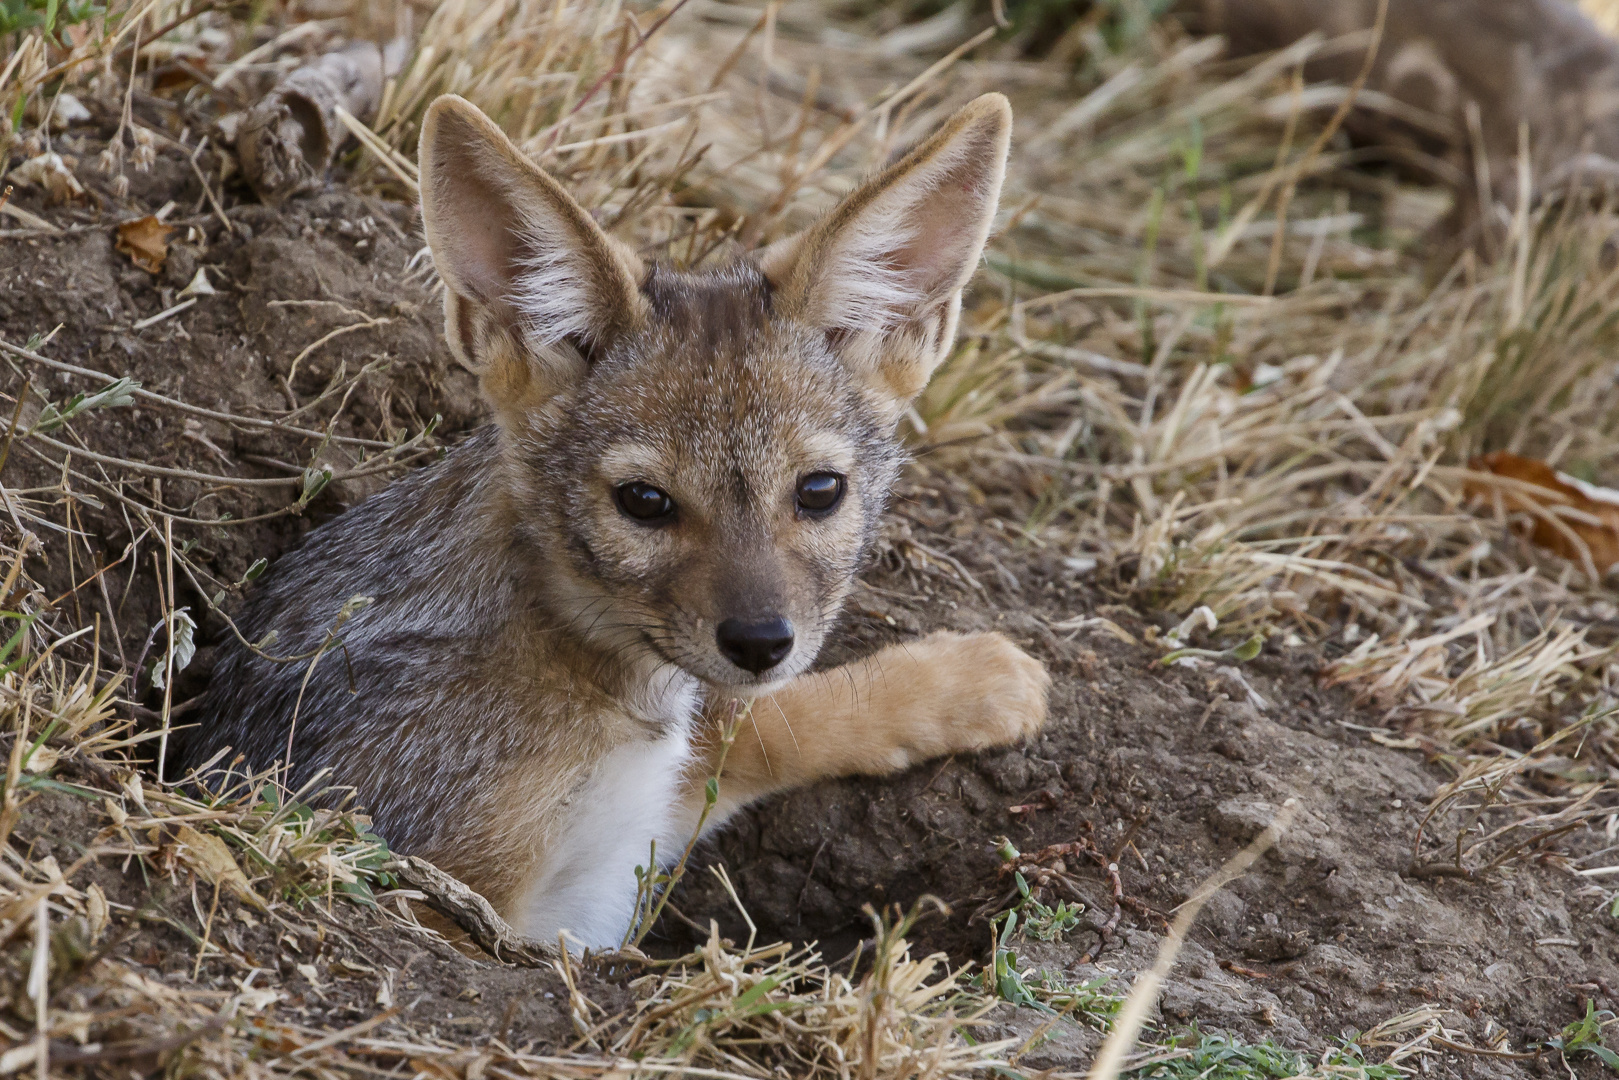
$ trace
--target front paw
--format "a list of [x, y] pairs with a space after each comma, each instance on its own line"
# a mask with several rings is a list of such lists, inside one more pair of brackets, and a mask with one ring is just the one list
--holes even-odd
[[908, 648], [921, 663], [928, 689], [917, 697], [932, 706], [918, 711], [910, 742], [915, 759], [1009, 744], [1042, 728], [1047, 716], [1047, 696], [1051, 681], [1044, 665], [997, 632], [962, 634], [939, 632]]

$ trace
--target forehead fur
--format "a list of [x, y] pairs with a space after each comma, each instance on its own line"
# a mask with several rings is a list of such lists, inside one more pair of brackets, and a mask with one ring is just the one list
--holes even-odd
[[832, 467], [850, 460], [852, 446], [882, 439], [883, 428], [821, 332], [772, 315], [771, 285], [753, 263], [743, 260], [710, 272], [682, 273], [657, 266], [641, 285], [651, 313], [644, 325], [623, 335], [594, 360], [575, 408], [582, 432], [597, 450], [626, 443], [667, 459], [693, 457], [711, 462], [734, 461], [754, 469], [793, 464], [788, 458], [829, 457], [816, 463]]
[[751, 261], [739, 260], [716, 270], [699, 273], [679, 273], [654, 263], [640, 289], [649, 302], [653, 321], [663, 330], [687, 342], [693, 350], [730, 351], [742, 346], [763, 328], [771, 312], [771, 285], [762, 272]]

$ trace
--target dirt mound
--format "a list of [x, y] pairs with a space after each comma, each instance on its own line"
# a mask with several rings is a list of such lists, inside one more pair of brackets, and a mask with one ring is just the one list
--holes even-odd
[[[20, 192], [15, 199], [63, 222], [56, 234], [34, 231], [0, 244], [0, 336], [15, 345], [44, 341], [41, 350], [63, 364], [135, 380], [144, 390], [257, 423], [252, 430], [146, 399], [79, 415], [74, 426], [83, 443], [152, 466], [132, 473], [79, 457], [66, 462], [82, 476], [68, 511], [86, 534], [86, 562], [105, 567], [124, 556], [123, 544], [140, 537], [107, 597], [84, 589], [73, 602], [96, 606], [114, 635], [109, 651], [134, 662], [163, 613], [148, 560], [155, 545], [139, 506], [158, 506], [199, 527], [194, 561], [208, 572], [209, 582], [177, 581], [177, 599], [201, 624], [205, 642], [226, 630], [206, 601], [217, 589], [231, 590], [258, 559], [274, 559], [310, 528], [382, 486], [403, 465], [390, 465], [386, 452], [416, 437], [399, 459], [418, 464], [485, 417], [473, 378], [451, 358], [442, 337], [442, 309], [428, 274], [412, 272], [420, 261], [415, 209], [335, 188], [276, 210], [251, 203], [233, 206], [225, 217], [207, 212], [201, 184], [176, 148], [132, 187], [131, 204], [103, 214], [52, 211]], [[155, 274], [119, 250], [119, 226], [172, 203], [199, 205], [198, 214], [169, 213], [166, 260]], [[64, 402], [76, 393], [94, 393], [110, 381], [9, 358], [9, 394], [27, 382], [35, 399]], [[10, 459], [11, 483], [28, 490], [47, 489], [62, 477], [67, 451], [19, 440]], [[82, 567], [38, 554], [28, 571], [53, 596], [68, 594], [82, 579]], [[72, 141], [80, 161], [89, 163], [103, 145], [87, 133]], [[181, 690], [194, 690], [209, 672], [205, 650]], [[200, 272], [214, 292], [177, 299]], [[78, 176], [92, 193], [106, 180], [83, 163]], [[324, 467], [335, 479], [310, 491], [307, 481]], [[257, 486], [222, 489], [220, 481], [241, 478]], [[40, 513], [61, 525], [61, 505]]]

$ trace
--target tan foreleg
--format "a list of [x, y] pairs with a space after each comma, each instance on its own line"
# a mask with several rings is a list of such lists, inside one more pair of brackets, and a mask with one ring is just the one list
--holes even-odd
[[[1010, 743], [1044, 724], [1049, 677], [1041, 664], [998, 633], [960, 634], [940, 631], [920, 641], [888, 647], [863, 660], [833, 670], [801, 677], [774, 693], [756, 698], [742, 719], [719, 778], [719, 801], [705, 825], [705, 832], [750, 801], [776, 791], [832, 776], [893, 773], [932, 757]], [[702, 807], [707, 779], [713, 774], [727, 717], [731, 715], [730, 698], [717, 698], [702, 719], [683, 817], [694, 825]]]

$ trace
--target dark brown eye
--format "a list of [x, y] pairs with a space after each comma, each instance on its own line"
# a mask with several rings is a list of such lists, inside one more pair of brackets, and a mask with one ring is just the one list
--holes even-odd
[[798, 483], [796, 492], [797, 504], [802, 511], [812, 515], [823, 515], [834, 509], [842, 499], [845, 489], [845, 480], [843, 476], [830, 472], [814, 472], [801, 477]]
[[673, 518], [676, 508], [674, 501], [667, 493], [648, 483], [637, 481], [620, 485], [616, 489], [617, 502], [622, 512], [631, 518], [647, 524], [664, 524]]

